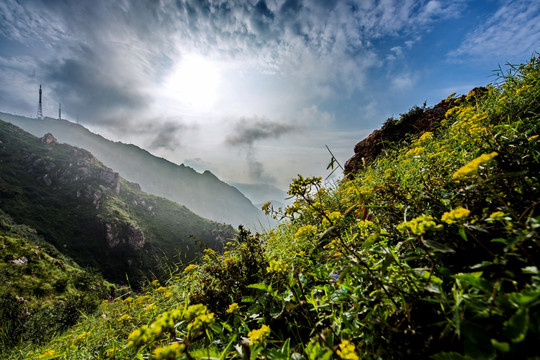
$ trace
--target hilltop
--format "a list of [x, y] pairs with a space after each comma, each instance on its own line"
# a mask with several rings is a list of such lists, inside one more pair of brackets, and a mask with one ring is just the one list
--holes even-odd
[[[90, 316], [45, 345], [20, 347], [9, 353], [12, 358], [107, 359], [333, 359], [529, 359], [538, 359], [537, 340], [540, 335], [540, 210], [540, 59], [534, 57], [529, 63], [511, 67], [484, 90], [457, 97], [451, 94], [446, 100], [448, 106], [431, 131], [416, 130], [383, 144], [383, 150], [334, 186], [324, 187], [321, 178], [297, 176], [288, 189], [295, 202], [281, 212], [267, 211], [282, 222], [267, 233], [253, 234], [241, 228], [235, 239], [226, 243], [223, 254], [207, 249], [201, 263], [188, 266], [164, 283], [152, 282], [141, 295], [126, 296], [102, 303], [97, 316]], [[406, 126], [418, 110], [414, 108], [391, 125]]]
[[199, 173], [193, 169], [182, 164], [178, 165], [162, 158], [157, 157], [134, 145], [111, 141], [91, 132], [81, 125], [64, 120], [50, 118], [38, 119], [0, 113], [0, 119], [14, 124], [36, 136], [40, 137], [49, 132], [60, 142], [83, 148], [89, 151], [106, 166], [113, 169], [129, 181], [139, 184], [142, 190], [151, 194], [163, 197], [185, 206], [200, 216], [219, 222], [231, 224], [235, 227], [242, 225], [253, 227], [268, 227], [272, 222], [239, 191], [234, 187], [222, 181], [209, 171]]

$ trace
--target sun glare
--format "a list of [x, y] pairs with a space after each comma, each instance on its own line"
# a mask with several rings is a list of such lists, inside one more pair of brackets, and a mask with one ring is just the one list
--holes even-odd
[[187, 56], [179, 63], [178, 63], [164, 84], [169, 97], [194, 110], [199, 111], [203, 111], [208, 110], [217, 101], [219, 80], [219, 71], [217, 65], [199, 56]]

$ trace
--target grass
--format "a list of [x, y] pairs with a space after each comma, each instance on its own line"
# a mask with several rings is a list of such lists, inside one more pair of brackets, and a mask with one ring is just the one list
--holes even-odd
[[536, 341], [540, 335], [540, 240], [538, 236], [540, 188], [540, 62], [534, 57], [529, 63], [511, 67], [483, 92], [475, 92], [455, 100], [437, 129], [403, 141], [352, 177], [339, 183], [323, 186], [322, 179], [298, 176], [291, 185], [288, 193], [296, 199], [292, 206], [272, 212], [282, 223], [266, 233], [256, 234], [240, 229], [237, 237], [226, 244], [222, 254], [208, 248], [201, 263], [189, 265], [162, 284], [157, 281], [149, 283], [144, 293], [127, 295], [101, 304], [98, 314], [86, 318], [44, 346], [24, 345], [11, 352], [11, 358], [106, 359], [396, 359], [537, 359]]

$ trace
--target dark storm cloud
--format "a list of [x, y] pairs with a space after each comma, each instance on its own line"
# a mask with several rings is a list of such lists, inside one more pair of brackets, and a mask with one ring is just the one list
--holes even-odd
[[152, 134], [158, 133], [157, 134], [152, 142], [149, 146], [150, 150], [164, 149], [173, 151], [181, 146], [180, 138], [181, 136], [180, 132], [189, 128], [184, 124], [172, 121], [167, 121], [163, 124], [158, 126], [158, 130], [154, 128], [150, 129]]
[[242, 118], [236, 122], [233, 129], [234, 133], [228, 136], [225, 141], [227, 145], [236, 146], [246, 146], [251, 147], [253, 143], [259, 140], [277, 138], [284, 134], [289, 133], [295, 129], [295, 127], [291, 125], [270, 121], [269, 119], [256, 117], [254, 118]]
[[273, 183], [277, 180], [275, 177], [265, 172], [263, 163], [257, 160], [256, 155], [256, 150], [253, 143], [261, 140], [270, 139], [276, 139], [288, 133], [295, 131], [296, 127], [291, 125], [275, 122], [268, 119], [259, 117], [245, 118], [245, 117], [238, 120], [233, 127], [233, 134], [231, 134], [225, 139], [225, 143], [230, 146], [240, 147], [245, 153], [248, 169], [248, 174], [251, 180], [258, 182]]

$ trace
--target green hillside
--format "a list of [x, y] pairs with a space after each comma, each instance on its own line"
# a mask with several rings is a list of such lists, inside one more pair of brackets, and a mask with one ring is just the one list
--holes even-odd
[[42, 347], [21, 347], [11, 354], [11, 358], [84, 359], [301, 359], [537, 359], [540, 330], [540, 240], [538, 234], [540, 219], [540, 59], [533, 59], [528, 64], [512, 67], [485, 90], [446, 99], [451, 105], [435, 130], [403, 138], [387, 148], [370, 164], [340, 183], [324, 187], [320, 178], [297, 177], [290, 186], [289, 194], [296, 199], [293, 205], [274, 215], [283, 220], [279, 226], [263, 235], [240, 232], [235, 240], [228, 243], [222, 255], [208, 249], [201, 264], [191, 265], [162, 285], [154, 281], [143, 294], [103, 303], [99, 309], [103, 316], [89, 317]]
[[50, 243], [83, 266], [98, 269], [108, 280], [124, 283], [128, 280], [135, 288], [147, 277], [151, 278], [168, 276], [170, 264], [180, 262], [191, 262], [199, 256], [203, 245], [216, 249], [221, 249], [225, 240], [235, 234], [230, 226], [215, 223], [197, 216], [186, 208], [171, 201], [143, 193], [137, 184], [127, 182], [116, 173], [102, 164], [87, 151], [57, 142], [51, 134], [39, 139], [10, 124], [0, 121], [0, 208], [17, 222], [31, 226]]
[[104, 281], [100, 274], [83, 270], [71, 260], [63, 255], [37, 235], [34, 229], [14, 223], [12, 219], [0, 210], [0, 347], [8, 348], [17, 344], [21, 341], [31, 341], [37, 344], [48, 339], [57, 332], [63, 331], [76, 323], [82, 312], [93, 312], [102, 300], [114, 294], [114, 286]]

